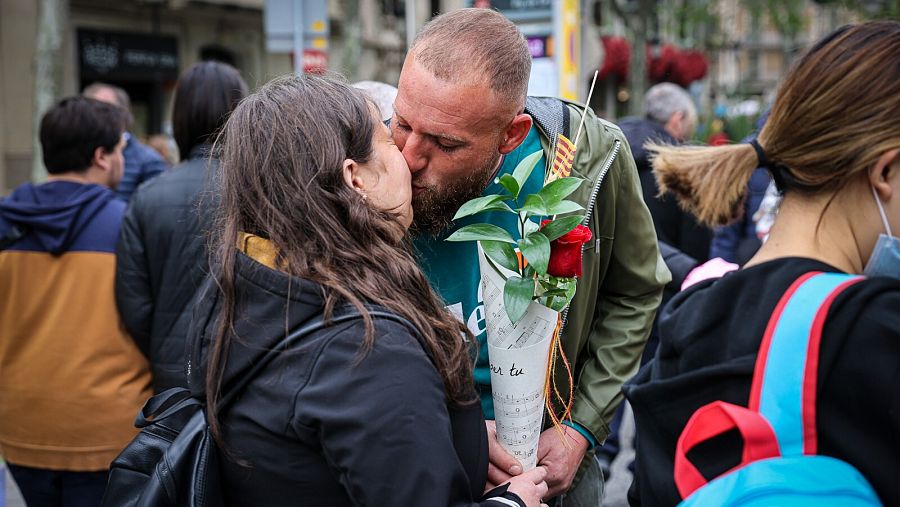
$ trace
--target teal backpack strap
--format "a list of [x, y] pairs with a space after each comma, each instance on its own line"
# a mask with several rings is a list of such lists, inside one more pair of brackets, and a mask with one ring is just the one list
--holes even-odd
[[[710, 403], [695, 411], [683, 430], [676, 444], [674, 480], [683, 499], [708, 483], [686, 456], [694, 447], [729, 430], [738, 429], [744, 442], [741, 460], [730, 472], [759, 460], [775, 457], [799, 456], [804, 454], [804, 442], [809, 442], [808, 450], [815, 451], [815, 394], [818, 360], [818, 350], [825, 318], [832, 301], [845, 288], [863, 278], [846, 275], [811, 272], [796, 280], [779, 301], [770, 319], [760, 346], [752, 383], [749, 407], [743, 407], [720, 401]], [[810, 381], [809, 389], [803, 385]]]
[[780, 300], [770, 320], [761, 344], [755, 368], [748, 409], [759, 412], [773, 427], [782, 457], [817, 454], [816, 415], [816, 390], [818, 375], [819, 351], [824, 324], [831, 305], [837, 296], [846, 288], [861, 281], [864, 277], [835, 273], [810, 272], [796, 280]]

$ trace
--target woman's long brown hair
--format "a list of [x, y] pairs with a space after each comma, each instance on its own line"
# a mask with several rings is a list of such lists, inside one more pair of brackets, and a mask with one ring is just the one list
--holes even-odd
[[[216, 144], [220, 159], [221, 207], [212, 240], [213, 263], [223, 303], [209, 357], [206, 384], [207, 407], [216, 407], [221, 393], [223, 368], [234, 333], [235, 307], [235, 268], [239, 233], [246, 232], [268, 239], [277, 250], [280, 269], [290, 275], [316, 282], [322, 287], [326, 320], [339, 305], [350, 304], [364, 316], [365, 333], [361, 340], [361, 354], [370, 349], [375, 338], [373, 323], [363, 304], [372, 303], [385, 307], [412, 322], [425, 340], [451, 403], [465, 404], [475, 402], [471, 373], [472, 361], [467, 343], [473, 342], [464, 324], [449, 314], [428, 283], [405, 240], [397, 240], [405, 233], [395, 214], [373, 208], [343, 181], [342, 165], [346, 158], [365, 164], [373, 154], [372, 140], [376, 125], [372, 106], [361, 92], [334, 78], [307, 76], [286, 76], [273, 80], [242, 101], [232, 113]], [[211, 408], [209, 422], [214, 436], [221, 442], [220, 424]]]
[[[800, 59], [785, 78], [767, 121], [757, 138], [768, 159], [783, 167], [784, 192], [798, 191], [809, 194], [834, 193], [875, 163], [882, 154], [900, 146], [900, 23], [893, 21], [875, 21], [841, 28], [821, 40]], [[653, 165], [661, 192], [671, 191], [683, 206], [706, 225], [723, 225], [737, 218], [750, 176], [758, 165], [756, 152], [748, 143], [717, 147], [690, 147], [650, 146], [657, 153]]]

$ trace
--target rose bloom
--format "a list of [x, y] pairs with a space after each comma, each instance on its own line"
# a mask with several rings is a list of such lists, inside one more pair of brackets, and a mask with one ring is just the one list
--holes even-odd
[[[579, 223], [575, 228], [559, 238], [551, 242], [551, 252], [547, 270], [548, 274], [557, 277], [580, 277], [582, 273], [582, 245], [591, 240], [592, 234], [589, 228]], [[541, 225], [545, 226], [551, 220], [544, 220]]]

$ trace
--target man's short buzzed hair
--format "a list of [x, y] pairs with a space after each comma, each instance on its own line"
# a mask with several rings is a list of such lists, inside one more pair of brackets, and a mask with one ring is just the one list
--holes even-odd
[[481, 8], [468, 8], [452, 11], [438, 16], [425, 25], [417, 35], [410, 50], [418, 62], [438, 78], [454, 82], [477, 75], [489, 76], [491, 88], [502, 96], [518, 102], [520, 108], [524, 107], [531, 67], [531, 57], [526, 40], [517, 27], [499, 12]]

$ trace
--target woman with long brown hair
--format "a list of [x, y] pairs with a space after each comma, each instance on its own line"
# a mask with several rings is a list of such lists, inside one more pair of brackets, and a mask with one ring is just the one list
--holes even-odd
[[[762, 371], [757, 357], [773, 361], [769, 346], [774, 326], [791, 294], [818, 273], [865, 274], [865, 278], [830, 276], [843, 291], [821, 306], [820, 349], [809, 348], [808, 370], [792, 356], [780, 357], [791, 367], [771, 370], [780, 375], [789, 369], [816, 373], [802, 389], [817, 396], [804, 399], [804, 424], [810, 424], [805, 450], [847, 462], [863, 474], [885, 505], [900, 505], [900, 395], [897, 385], [900, 372], [900, 241], [890, 232], [900, 230], [900, 22], [881, 21], [843, 27], [817, 43], [794, 65], [781, 87], [767, 122], [753, 143], [716, 147], [656, 147], [655, 170], [662, 191], [672, 191], [686, 208], [707, 225], [722, 225], [736, 218], [752, 171], [758, 166], [769, 167], [785, 199], [766, 243], [741, 270], [701, 283], [676, 296], [660, 315], [660, 346], [656, 358], [624, 390], [633, 407], [637, 425], [636, 483], [631, 492], [640, 505], [675, 505], [690, 488], [676, 488], [676, 444], [688, 420], [701, 407], [719, 401], [751, 409], [759, 403], [754, 371]], [[713, 477], [737, 464], [742, 449], [728, 433], [691, 458], [705, 478]]]
[[[485, 429], [473, 387], [467, 329], [445, 310], [418, 267], [403, 236], [412, 219], [410, 172], [373, 106], [359, 91], [332, 78], [289, 76], [268, 83], [237, 105], [217, 142], [220, 158], [221, 212], [213, 239], [215, 275], [195, 312], [194, 345], [189, 373], [192, 389], [213, 407], [248, 374], [254, 365], [290, 333], [322, 317], [326, 323], [351, 312], [362, 316], [330, 325], [305, 336], [281, 353], [244, 387], [236, 401], [221, 412], [209, 409], [210, 426], [225, 457], [222, 468], [224, 496], [233, 505], [376, 506], [473, 505], [484, 489], [488, 462]], [[497, 491], [480, 505], [537, 505], [547, 489], [542, 468], [513, 479], [507, 490]], [[398, 318], [372, 317], [373, 305]]]

